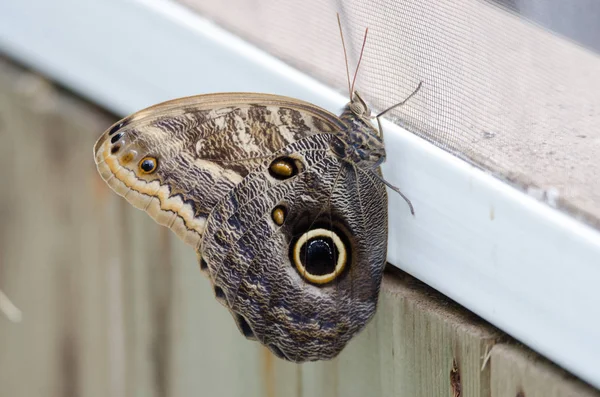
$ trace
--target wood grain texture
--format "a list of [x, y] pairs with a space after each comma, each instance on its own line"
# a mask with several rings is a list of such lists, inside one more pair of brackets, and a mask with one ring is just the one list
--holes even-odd
[[86, 389], [98, 396], [110, 394], [109, 350], [107, 344], [109, 303], [106, 293], [108, 282], [107, 264], [120, 256], [116, 244], [119, 232], [108, 233], [120, 204], [97, 189], [99, 184], [91, 177], [96, 171], [88, 159], [90, 150], [82, 151], [82, 146], [93, 141], [88, 133], [110, 119], [93, 108], [59, 95], [53, 87], [42, 79], [20, 71], [3, 62], [0, 66], [0, 161], [2, 167], [0, 205], [0, 286], [23, 312], [23, 322], [15, 324], [0, 316], [0, 394], [14, 396], [46, 395], [51, 396], [76, 396]]
[[477, 318], [468, 314], [442, 296], [406, 274], [394, 275], [387, 273], [383, 283], [379, 309], [373, 321], [337, 359], [329, 362], [306, 365], [302, 367], [302, 396], [454, 396], [450, 378], [451, 370], [455, 361], [460, 371], [462, 396], [489, 396], [489, 369], [481, 369], [486, 350], [490, 348], [500, 333]]
[[495, 346], [492, 350], [490, 359], [491, 367], [491, 397], [600, 397], [600, 391], [594, 389], [527, 348], [516, 344], [504, 344]]
[[[238, 331], [232, 318], [214, 298], [209, 281], [199, 272], [195, 252], [168, 231], [112, 193], [97, 175], [89, 150], [98, 134], [116, 119], [87, 103], [0, 58], [0, 186], [0, 288], [23, 312], [23, 322], [13, 323], [0, 313], [0, 395], [13, 397], [46, 396], [176, 397], [213, 395], [232, 396], [412, 396], [454, 396], [459, 384], [462, 396], [515, 397], [522, 387], [525, 396], [594, 396], [599, 395], [544, 360], [533, 359], [527, 349], [493, 344], [504, 335], [406, 274], [385, 274], [377, 315], [339, 357], [333, 361], [299, 365], [279, 360], [258, 344], [247, 341]], [[484, 367], [486, 352], [493, 354]]]

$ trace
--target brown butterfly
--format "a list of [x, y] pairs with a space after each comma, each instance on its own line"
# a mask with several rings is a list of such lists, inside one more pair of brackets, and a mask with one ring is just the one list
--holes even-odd
[[374, 116], [351, 84], [348, 72], [348, 83], [351, 100], [338, 117], [312, 104], [283, 96], [251, 93], [225, 93], [194, 96], [165, 102], [134, 113], [110, 127], [95, 144], [94, 153], [99, 173], [113, 190], [172, 230], [198, 253], [201, 270], [207, 274], [213, 286], [216, 298], [229, 309], [244, 337], [262, 342], [278, 357], [297, 362], [334, 358], [353, 336], [363, 328], [375, 313], [387, 251], [387, 204], [386, 183], [379, 174], [379, 167], [385, 159], [385, 148], [380, 132], [370, 123], [394, 107]]

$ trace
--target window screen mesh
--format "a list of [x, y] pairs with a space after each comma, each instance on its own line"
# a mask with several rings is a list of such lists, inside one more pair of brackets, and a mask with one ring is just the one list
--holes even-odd
[[600, 217], [600, 59], [600, 2], [591, 0], [508, 0], [493, 2], [470, 0], [336, 1], [308, 0], [293, 2], [222, 0], [218, 2], [196, 0], [180, 0], [184, 4], [274, 55], [343, 92], [347, 92], [344, 62], [335, 13], [340, 13], [349, 52], [351, 72], [356, 64], [365, 27], [369, 27], [369, 35], [357, 83], [358, 90], [374, 109], [383, 109], [403, 99], [423, 80], [423, 89], [410, 102], [390, 115], [392, 120], [441, 147], [521, 187], [529, 192], [598, 226]]

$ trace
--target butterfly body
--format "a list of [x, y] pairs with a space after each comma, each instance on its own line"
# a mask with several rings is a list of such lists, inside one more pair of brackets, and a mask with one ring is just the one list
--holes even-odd
[[94, 149], [96, 163], [103, 180], [135, 206], [148, 212], [157, 222], [170, 228], [198, 253], [200, 268], [210, 279], [217, 299], [230, 310], [242, 334], [265, 345], [277, 356], [295, 362], [334, 358], [353, 336], [363, 328], [375, 313], [387, 248], [387, 197], [385, 186], [377, 176], [378, 167], [385, 158], [384, 142], [369, 121], [370, 112], [357, 94], [338, 117], [309, 103], [275, 95], [238, 93], [201, 95], [163, 103], [133, 114], [112, 126], [100, 137]]

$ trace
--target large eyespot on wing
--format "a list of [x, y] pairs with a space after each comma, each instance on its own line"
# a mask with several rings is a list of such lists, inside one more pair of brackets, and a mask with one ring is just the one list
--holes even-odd
[[337, 117], [313, 105], [289, 98], [262, 94], [213, 94], [192, 97], [166, 102], [138, 112], [116, 123], [101, 136], [93, 149], [98, 171], [111, 188], [135, 206], [146, 211], [159, 223], [169, 227], [182, 239], [195, 247], [199, 246], [208, 215], [215, 204], [267, 156], [304, 137], [342, 129], [344, 125]]
[[290, 245], [290, 260], [300, 274], [307, 282], [319, 285], [328, 283], [333, 281], [342, 274], [350, 260], [351, 250], [351, 244], [345, 242], [343, 234], [330, 227], [318, 228], [314, 227], [300, 234], [298, 238], [293, 240]]
[[252, 336], [284, 358], [298, 362], [331, 358], [337, 355], [351, 338], [365, 326], [375, 312], [386, 254], [387, 234], [387, 198], [384, 187], [353, 167], [340, 161], [330, 150], [326, 136], [313, 136], [294, 143], [294, 152], [302, 165], [302, 171], [286, 179], [274, 178], [269, 167], [275, 158], [266, 161], [216, 205], [208, 221], [202, 251], [213, 280], [224, 291], [229, 309], [236, 315], [243, 317]]

